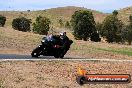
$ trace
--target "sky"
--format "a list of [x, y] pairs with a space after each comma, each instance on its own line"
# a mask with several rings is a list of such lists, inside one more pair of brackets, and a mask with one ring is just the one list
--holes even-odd
[[83, 7], [94, 10], [98, 10], [98, 11], [110, 13], [111, 12], [114, 10], [119, 10], [119, 9], [127, 7], [132, 6], [132, 0], [0, 0], [0, 11], [7, 10], [41, 10], [53, 8], [59, 7], [70, 6], [74, 6]]

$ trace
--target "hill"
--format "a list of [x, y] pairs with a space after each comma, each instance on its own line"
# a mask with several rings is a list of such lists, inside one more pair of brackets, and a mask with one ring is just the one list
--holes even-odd
[[[70, 21], [72, 15], [75, 11], [80, 10], [87, 10], [92, 11], [96, 22], [102, 22], [107, 15], [110, 15], [105, 13], [104, 13], [94, 10], [89, 9], [82, 7], [69, 6], [65, 7], [61, 7], [48, 9], [44, 10], [30, 11], [31, 10], [27, 11], [0, 11], [0, 15], [3, 15], [7, 17], [7, 19], [6, 26], [10, 26], [11, 28], [11, 23], [14, 18], [23, 16], [27, 18], [32, 19], [33, 23], [34, 22], [36, 17], [40, 15], [43, 16], [45, 16], [51, 19], [53, 27], [57, 28], [59, 26], [58, 24], [58, 20], [61, 19], [65, 22], [68, 21]], [[132, 6], [129, 6], [131, 7], [128, 7], [118, 10], [119, 14], [120, 21], [121, 20], [126, 24], [128, 23], [128, 19], [131, 14], [132, 16]]]
[[79, 7], [70, 6], [66, 7], [62, 7], [49, 9], [48, 8], [47, 12], [53, 15], [54, 15], [64, 18], [62, 19], [70, 20], [71, 16], [73, 15], [75, 11], [82, 10], [87, 10], [92, 11], [93, 14], [95, 18], [96, 22], [100, 22], [103, 20], [101, 19], [105, 19], [104, 18], [107, 14], [97, 11], [89, 9], [83, 8], [85, 7]]
[[120, 11], [118, 11], [119, 13], [119, 17], [121, 21], [122, 19], [123, 23], [127, 24], [129, 19], [129, 16], [132, 15], [132, 6], [128, 7], [118, 10]]
[[[86, 8], [80, 7], [69, 6], [65, 7], [61, 7], [48, 9], [44, 10], [32, 11], [0, 11], [0, 14], [3, 15], [7, 17], [7, 21], [6, 25], [9, 26], [10, 26], [11, 23], [14, 18], [23, 16], [29, 18], [30, 20], [31, 18], [34, 23], [36, 17], [40, 15], [43, 16], [45, 16], [51, 19], [52, 23], [54, 27], [58, 27], [59, 26], [58, 24], [58, 20], [61, 18], [64, 22], [66, 21], [70, 21], [71, 17], [74, 12], [78, 10], [82, 10], [85, 9], [86, 11]], [[97, 11], [88, 9], [90, 11], [92, 11], [95, 18], [95, 21], [98, 22], [102, 22], [103, 20], [107, 15], [107, 14]]]

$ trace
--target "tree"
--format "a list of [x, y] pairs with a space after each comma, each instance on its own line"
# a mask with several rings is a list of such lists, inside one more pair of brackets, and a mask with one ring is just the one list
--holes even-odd
[[127, 37], [126, 35], [128, 42], [128, 44], [131, 45], [132, 41], [132, 25], [130, 26], [129, 24], [128, 28]]
[[113, 14], [106, 17], [103, 22], [102, 28], [102, 32], [101, 32], [103, 37], [105, 37], [109, 43], [114, 42], [120, 42], [121, 40], [121, 32], [123, 25], [122, 21], [118, 20], [117, 15], [114, 14], [117, 12], [113, 12]]
[[22, 17], [17, 18], [13, 19], [12, 23], [12, 27], [16, 30], [22, 31], [25, 32], [30, 31], [30, 29], [31, 19], [29, 19]]
[[70, 21], [66, 21], [65, 26], [66, 28], [70, 29], [71, 27], [70, 23], [68, 22]]
[[96, 30], [98, 31], [99, 35], [103, 36], [102, 29], [102, 23], [97, 23], [96, 26]]
[[129, 16], [129, 25], [127, 25], [123, 31], [122, 35], [125, 41], [127, 41], [130, 46], [132, 42], [132, 16]]
[[129, 22], [132, 23], [132, 15], [130, 15], [129, 18]]
[[116, 10], [114, 10], [113, 13], [113, 15], [117, 16], [118, 15], [118, 11]]
[[86, 41], [88, 40], [88, 39], [92, 34], [92, 33], [96, 32], [96, 30], [94, 18], [92, 12], [91, 12], [87, 10], [78, 10], [80, 11], [76, 11], [72, 16], [71, 20], [71, 24], [73, 28], [73, 34], [76, 40], [77, 39], [82, 39]]
[[27, 12], [30, 12], [30, 10], [27, 10]]
[[33, 32], [36, 33], [43, 35], [47, 35], [50, 28], [50, 26], [51, 22], [49, 18], [40, 16], [36, 18], [36, 21], [37, 22], [33, 23]]
[[0, 16], [0, 27], [4, 27], [6, 21], [6, 17], [1, 15]]
[[99, 37], [99, 33], [96, 32], [92, 33], [92, 34], [90, 38], [90, 40], [96, 42], [100, 42], [101, 40], [100, 35]]
[[59, 19], [59, 23], [60, 27], [63, 27], [64, 25], [62, 19]]

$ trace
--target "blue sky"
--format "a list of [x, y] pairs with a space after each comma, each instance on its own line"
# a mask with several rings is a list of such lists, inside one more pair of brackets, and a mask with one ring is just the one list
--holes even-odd
[[96, 10], [104, 12], [110, 12], [116, 9], [117, 10], [121, 8], [128, 7], [128, 6], [132, 6], [132, 0], [0, 0], [0, 10], [29, 10], [27, 9], [34, 10], [40, 10], [59, 7], [69, 6], [73, 6], [84, 7], [90, 9]]

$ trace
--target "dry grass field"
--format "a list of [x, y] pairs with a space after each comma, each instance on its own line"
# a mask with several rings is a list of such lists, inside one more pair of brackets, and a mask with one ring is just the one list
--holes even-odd
[[[111, 44], [104, 42], [93, 42], [87, 41], [87, 42], [79, 40], [74, 40], [74, 38], [70, 31], [67, 33], [69, 38], [73, 40], [74, 42], [71, 46], [71, 47], [67, 55], [72, 56], [79, 56], [83, 58], [90, 58], [107, 59], [105, 58], [114, 59], [131, 59], [132, 57], [132, 46], [130, 45], [112, 44]], [[11, 28], [6, 27], [4, 28], [0, 28], [0, 46], [0, 53], [3, 54], [19, 54], [30, 55], [33, 49], [41, 43], [42, 35], [35, 34], [28, 32], [29, 33], [25, 32], [16, 31]]]
[[132, 69], [131, 71], [132, 65], [130, 62], [126, 63], [122, 63], [120, 62], [118, 63], [112, 62], [88, 61], [47, 61], [34, 61], [30, 60], [28, 61], [0, 61], [0, 88], [130, 88], [132, 87], [132, 83], [124, 84], [86, 84], [82, 86], [78, 85], [76, 82], [76, 76], [78, 75], [77, 72], [79, 65], [82, 65], [83, 68], [87, 69], [87, 74], [128, 74], [132, 75]]

